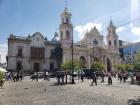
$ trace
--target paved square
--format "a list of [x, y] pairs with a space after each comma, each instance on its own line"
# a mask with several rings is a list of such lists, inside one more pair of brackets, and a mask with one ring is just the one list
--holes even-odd
[[[26, 78], [21, 82], [14, 82], [16, 83], [10, 82], [6, 82], [4, 89], [0, 89], [0, 105], [128, 105], [127, 101], [134, 98], [135, 97], [140, 96], [140, 86], [134, 85], [129, 85], [128, 83], [124, 84], [120, 84], [116, 77], [113, 80], [113, 85], [108, 87], [107, 82], [103, 83], [100, 83], [101, 80], [98, 80], [98, 86], [90, 86], [92, 80], [89, 80], [85, 79], [83, 83], [79, 80], [76, 80], [76, 84], [72, 85], [71, 84], [58, 86], [53, 83], [57, 83], [55, 78], [50, 80], [50, 81], [43, 80], [39, 80], [39, 82], [33, 81], [33, 83], [30, 79]], [[105, 78], [105, 81], [107, 81], [107, 78]]]

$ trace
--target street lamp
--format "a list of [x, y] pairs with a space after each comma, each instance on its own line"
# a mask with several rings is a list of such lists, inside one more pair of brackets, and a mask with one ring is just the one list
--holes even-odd
[[73, 64], [74, 66], [73, 61], [73, 27], [72, 29], [72, 47], [71, 45], [72, 51], [72, 84], [75, 84], [74, 77], [74, 68]]

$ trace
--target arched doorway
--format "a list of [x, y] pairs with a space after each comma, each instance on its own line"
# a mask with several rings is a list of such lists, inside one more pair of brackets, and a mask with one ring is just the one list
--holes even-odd
[[84, 56], [81, 56], [80, 59], [80, 61], [84, 67], [86, 67], [85, 64], [86, 64], [86, 60]]
[[111, 72], [112, 70], [112, 64], [109, 58], [107, 58], [107, 72]]
[[70, 32], [68, 31], [66, 31], [66, 40], [70, 40], [71, 39]]
[[39, 71], [40, 67], [40, 64], [38, 63], [34, 63], [34, 72], [39, 72], [40, 70]]
[[53, 72], [54, 72], [54, 63], [50, 63], [50, 71]]
[[99, 62], [100, 61], [99, 58], [95, 57], [94, 58], [94, 62]]

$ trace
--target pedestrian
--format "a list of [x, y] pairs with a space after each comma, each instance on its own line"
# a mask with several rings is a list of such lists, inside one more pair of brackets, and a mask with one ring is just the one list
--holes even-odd
[[102, 72], [101, 75], [101, 80], [102, 78], [101, 83], [102, 83], [106, 82], [104, 80], [104, 75], [105, 77], [104, 72]]
[[119, 74], [120, 84], [122, 81], [123, 75], [121, 71]]
[[63, 85], [64, 83], [64, 78], [65, 76], [63, 72], [61, 75], [61, 80], [62, 80], [61, 84]]
[[45, 71], [43, 75], [44, 76], [44, 80], [48, 79], [47, 78], [47, 73]]
[[132, 71], [130, 74], [131, 82], [131, 84], [134, 84], [134, 75]]
[[21, 82], [23, 78], [23, 77], [22, 73], [19, 74], [20, 82]]
[[57, 81], [59, 85], [60, 83], [60, 76], [61, 78], [59, 71], [57, 74]]
[[35, 72], [34, 75], [37, 82], [38, 80], [38, 74]]
[[83, 83], [84, 81], [84, 76], [82, 72], [81, 74], [81, 79]]
[[112, 81], [111, 74], [112, 73], [108, 72], [108, 85], [112, 85]]
[[19, 79], [19, 73], [17, 73], [16, 80], [18, 83]]
[[96, 73], [93, 73], [92, 77], [92, 81], [91, 85], [92, 87], [94, 82], [96, 86], [97, 84], [97, 78]]
[[13, 76], [13, 81], [16, 82], [17, 74], [18, 73], [14, 73]]
[[127, 75], [124, 71], [123, 78], [123, 82], [126, 83]]

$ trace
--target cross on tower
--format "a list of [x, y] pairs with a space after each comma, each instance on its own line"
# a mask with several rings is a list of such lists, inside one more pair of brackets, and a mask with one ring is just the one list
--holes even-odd
[[65, 0], [65, 9], [67, 6], [67, 0]]

